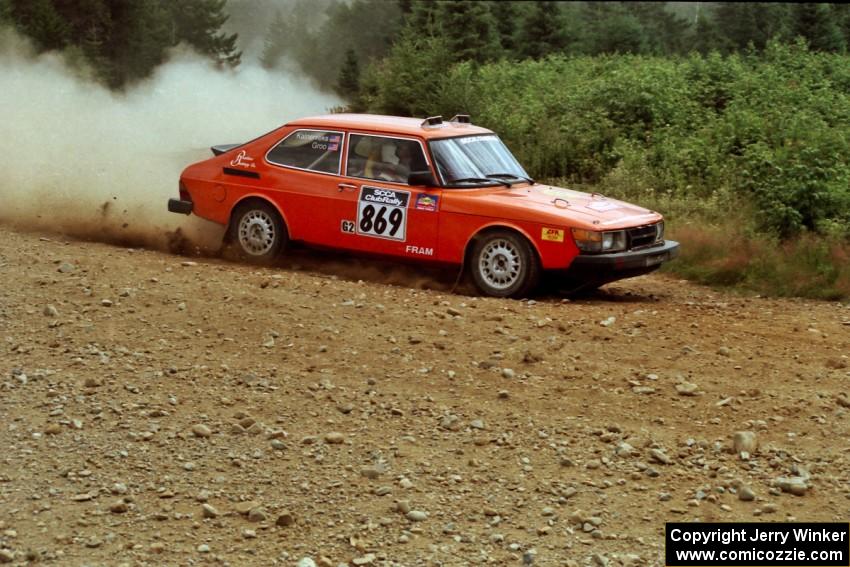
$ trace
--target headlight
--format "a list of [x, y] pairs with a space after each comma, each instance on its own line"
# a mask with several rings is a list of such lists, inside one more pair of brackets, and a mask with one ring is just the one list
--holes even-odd
[[577, 246], [581, 251], [593, 253], [610, 252], [622, 251], [626, 249], [626, 233], [622, 230], [618, 231], [600, 232], [573, 228], [572, 233]]
[[656, 234], [655, 243], [660, 243], [664, 241], [664, 222], [662, 221], [655, 225], [656, 230]]

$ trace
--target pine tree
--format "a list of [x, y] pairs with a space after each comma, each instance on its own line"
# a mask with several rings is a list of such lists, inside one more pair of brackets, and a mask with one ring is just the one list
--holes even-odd
[[583, 6], [582, 19], [584, 23], [584, 36], [582, 42], [582, 51], [592, 55], [604, 53], [643, 53], [647, 51], [648, 39], [639, 19], [620, 3], [608, 2], [585, 2]]
[[438, 3], [429, 0], [410, 0], [400, 5], [403, 15], [404, 27], [417, 33], [430, 36], [437, 33], [436, 27]]
[[360, 99], [360, 72], [357, 55], [353, 49], [350, 48], [346, 50], [345, 59], [339, 73], [335, 89], [338, 94], [348, 100], [350, 109], [355, 112], [361, 110]]
[[186, 42], [202, 54], [210, 57], [217, 62], [234, 67], [238, 65], [241, 59], [241, 52], [236, 49], [237, 34], [226, 34], [220, 30], [228, 19], [228, 15], [223, 11], [227, 0], [181, 0], [177, 2], [165, 2], [170, 9], [173, 22], [171, 43], [175, 45], [180, 42]]
[[697, 18], [696, 24], [692, 33], [691, 48], [702, 54], [706, 54], [713, 50], [719, 50], [722, 44], [721, 38], [714, 19], [708, 14], [700, 14]]
[[11, 7], [10, 0], [0, 0], [0, 24], [5, 24], [11, 21]]
[[551, 53], [561, 52], [565, 45], [565, 40], [563, 32], [563, 22], [558, 5], [551, 1], [536, 1], [529, 4], [525, 15], [519, 24], [519, 29], [516, 42], [518, 54], [524, 58], [540, 59]]
[[16, 28], [30, 38], [38, 49], [45, 51], [64, 49], [72, 42], [72, 30], [67, 21], [56, 8], [51, 0], [9, 0], [9, 15]]
[[640, 22], [647, 40], [647, 45], [650, 52], [661, 55], [669, 55], [686, 51], [686, 39], [690, 26], [689, 22], [677, 16], [666, 8], [666, 3], [660, 2], [625, 2], [624, 6], [628, 12], [635, 16]]
[[103, 56], [100, 73], [108, 85], [113, 88], [120, 88], [135, 80], [149, 76], [157, 66], [164, 62], [166, 51], [171, 44], [171, 19], [167, 9], [157, 0], [127, 0], [110, 2], [110, 34], [101, 47], [100, 52]]
[[289, 42], [291, 31], [288, 20], [283, 17], [279, 10], [274, 17], [265, 36], [264, 49], [260, 59], [261, 64], [268, 69], [274, 68], [289, 48]]
[[795, 4], [793, 12], [794, 26], [793, 31], [794, 35], [805, 38], [812, 50], [831, 52], [843, 52], [846, 46], [845, 39], [831, 4], [805, 3]]
[[448, 47], [458, 61], [474, 61], [482, 63], [496, 59], [500, 56], [500, 43], [496, 28], [496, 24], [487, 3], [481, 2], [470, 2], [462, 0], [446, 0], [438, 5], [436, 16], [439, 32], [445, 40]]
[[770, 39], [785, 40], [789, 38], [789, 5], [777, 3], [731, 2], [723, 2], [718, 5], [716, 12], [716, 24], [721, 36], [722, 46], [726, 51], [732, 51], [746, 49], [751, 42], [757, 50], [762, 50]]
[[516, 2], [508, 0], [498, 0], [489, 2], [491, 13], [496, 24], [496, 30], [498, 35], [502, 53], [510, 57], [515, 56], [517, 51], [516, 30], [516, 25], [519, 18], [519, 10]]

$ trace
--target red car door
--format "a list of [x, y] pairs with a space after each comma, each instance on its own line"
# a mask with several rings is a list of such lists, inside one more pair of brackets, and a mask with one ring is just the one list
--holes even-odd
[[430, 171], [430, 164], [421, 141], [413, 138], [385, 136], [353, 132], [348, 134], [348, 140], [344, 176], [339, 188], [346, 202], [339, 220], [339, 247], [371, 253], [428, 260], [436, 258], [439, 222], [440, 189], [411, 186], [407, 185], [407, 178], [411, 171]]

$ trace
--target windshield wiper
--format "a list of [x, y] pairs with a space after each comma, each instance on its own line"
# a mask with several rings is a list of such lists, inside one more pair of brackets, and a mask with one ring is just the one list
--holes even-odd
[[489, 178], [498, 178], [507, 177], [522, 180], [534, 185], [534, 180], [530, 178], [514, 174], [508, 173], [489, 173], [485, 175]]
[[[451, 183], [464, 183], [468, 182], [481, 183], [493, 183], [494, 179], [478, 177], [464, 177], [466, 178], [455, 179], [451, 180]], [[506, 182], [500, 181], [496, 181], [501, 184]], [[511, 186], [508, 183], [507, 186]]]

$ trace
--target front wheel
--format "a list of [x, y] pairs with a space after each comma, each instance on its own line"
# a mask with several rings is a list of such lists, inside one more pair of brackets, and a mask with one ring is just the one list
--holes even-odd
[[254, 201], [239, 205], [233, 214], [228, 235], [229, 244], [233, 247], [241, 259], [258, 264], [269, 264], [278, 256], [288, 240], [286, 228], [279, 214], [269, 203]]
[[473, 281], [481, 293], [489, 296], [519, 298], [524, 297], [536, 287], [540, 277], [540, 268], [539, 261], [529, 242], [522, 236], [506, 230], [499, 230], [484, 235], [475, 242], [472, 253], [471, 264]]

